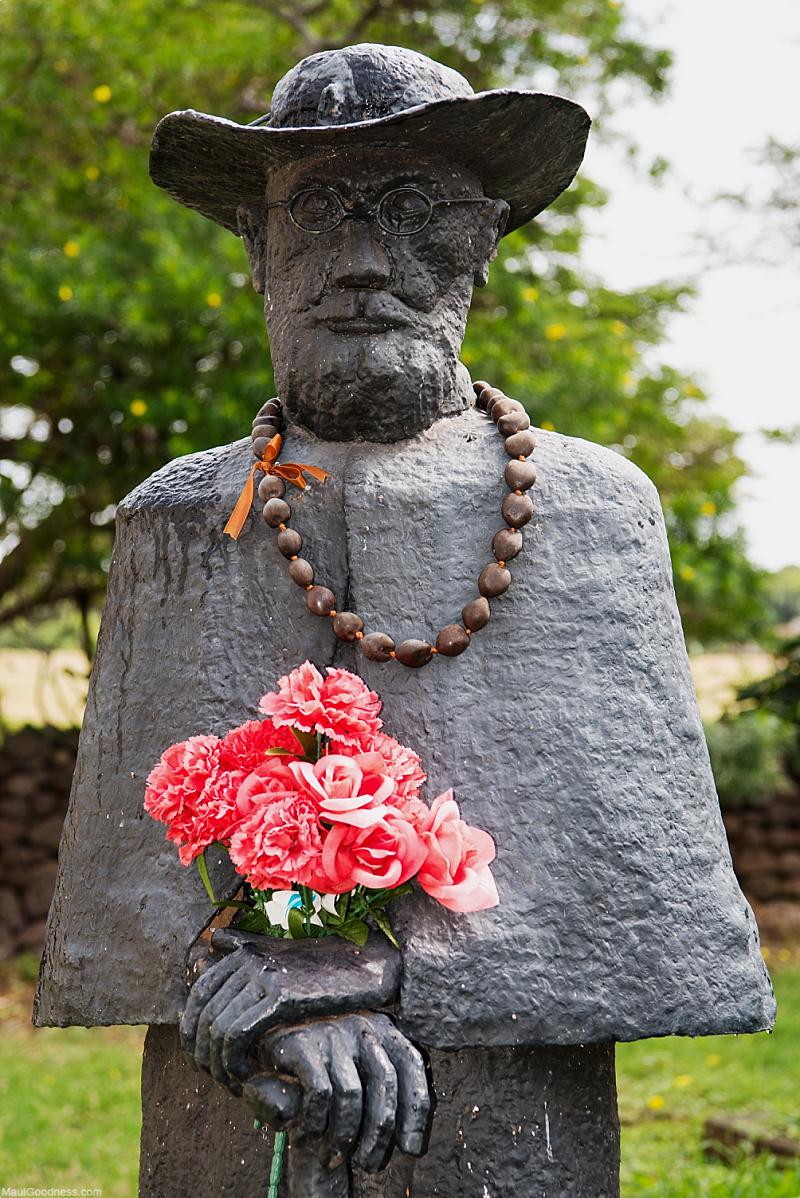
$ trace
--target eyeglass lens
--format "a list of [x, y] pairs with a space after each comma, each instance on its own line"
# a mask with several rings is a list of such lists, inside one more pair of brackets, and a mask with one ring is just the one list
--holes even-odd
[[[426, 226], [431, 216], [433, 204], [422, 192], [409, 186], [388, 191], [380, 200], [376, 213], [378, 222], [384, 230], [395, 235], [406, 236], [419, 231]], [[329, 231], [337, 227], [348, 214], [341, 199], [332, 188], [320, 187], [306, 189], [296, 194], [288, 203], [289, 214], [294, 223], [304, 230], [317, 233]]]

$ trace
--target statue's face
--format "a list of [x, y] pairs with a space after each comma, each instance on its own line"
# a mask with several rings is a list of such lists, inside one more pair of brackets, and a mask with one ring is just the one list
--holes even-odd
[[475, 176], [442, 160], [404, 160], [399, 153], [363, 151], [310, 156], [270, 174], [265, 215], [243, 213], [242, 230], [252, 261], [256, 286], [262, 292], [278, 390], [293, 418], [330, 438], [395, 440], [431, 423], [452, 389], [473, 285], [483, 283], [508, 211], [504, 202], [486, 199]]

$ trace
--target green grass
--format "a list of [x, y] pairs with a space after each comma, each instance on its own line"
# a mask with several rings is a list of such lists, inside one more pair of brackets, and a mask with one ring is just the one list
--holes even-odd
[[721, 1115], [756, 1135], [784, 1133], [800, 1139], [800, 1077], [797, 1066], [800, 1049], [800, 969], [795, 965], [781, 967], [779, 963], [774, 978], [779, 1005], [778, 1025], [772, 1035], [643, 1041], [618, 1047], [618, 1082], [623, 1133], [623, 1198], [800, 1198], [800, 1160], [795, 1168], [778, 1170], [769, 1158], [758, 1157], [733, 1168], [704, 1160], [702, 1130], [705, 1119]]
[[[761, 1133], [800, 1135], [800, 1081], [797, 1070], [800, 1041], [800, 965], [796, 960], [778, 964], [775, 979], [779, 1002], [779, 1029], [771, 1036], [649, 1041], [618, 1047], [620, 1107], [623, 1126], [623, 1198], [800, 1198], [800, 1167], [778, 1170], [768, 1158], [754, 1158], [733, 1168], [708, 1162], [703, 1155], [702, 1128], [705, 1118], [721, 1115]], [[143, 1029], [31, 1029], [28, 1022], [31, 964], [0, 969], [0, 1186], [103, 1187], [103, 1198], [135, 1198], [139, 1127], [139, 1072]]]

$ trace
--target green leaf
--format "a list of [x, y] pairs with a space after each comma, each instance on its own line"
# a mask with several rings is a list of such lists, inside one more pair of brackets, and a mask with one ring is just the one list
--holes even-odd
[[270, 756], [289, 756], [296, 757], [297, 755], [294, 751], [286, 748], [276, 746], [270, 748], [265, 751], [265, 755]]
[[292, 727], [291, 731], [303, 750], [303, 753], [313, 761], [317, 761], [319, 756], [318, 749], [318, 739], [316, 733], [302, 731], [296, 728]]
[[388, 916], [383, 910], [375, 909], [371, 912], [373, 918], [380, 929], [395, 948], [400, 949], [400, 945], [395, 936]]
[[201, 879], [212, 904], [216, 906], [218, 902], [210, 880], [205, 855], [206, 849], [196, 859], [197, 866]]
[[369, 930], [368, 926], [364, 921], [356, 919], [349, 919], [340, 925], [335, 933], [341, 937], [362, 947], [367, 941], [369, 934]]
[[307, 936], [303, 914], [301, 910], [295, 908], [290, 910], [288, 915], [289, 935], [291, 939], [302, 939], [307, 938]]
[[233, 926], [239, 930], [271, 936], [275, 938], [284, 938], [283, 929], [277, 929], [273, 927], [260, 911], [249, 908], [239, 913], [234, 920]]

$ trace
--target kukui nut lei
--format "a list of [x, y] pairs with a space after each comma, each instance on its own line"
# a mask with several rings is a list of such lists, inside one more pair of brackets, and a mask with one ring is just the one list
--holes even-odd
[[[306, 593], [307, 606], [314, 615], [331, 618], [335, 635], [344, 642], [359, 641], [364, 656], [375, 663], [395, 660], [410, 668], [420, 668], [435, 656], [456, 657], [466, 650], [473, 634], [488, 624], [491, 613], [489, 601], [504, 594], [513, 578], [506, 564], [520, 553], [523, 545], [522, 527], [530, 521], [535, 508], [528, 492], [538, 477], [534, 464], [527, 460], [536, 445], [529, 418], [522, 404], [481, 380], [474, 384], [478, 407], [496, 423], [510, 458], [503, 475], [510, 489], [500, 508], [507, 525], [494, 535], [491, 546], [495, 561], [484, 567], [478, 578], [479, 597], [468, 602], [461, 612], [462, 623], [450, 623], [440, 630], [433, 645], [422, 639], [407, 639], [397, 646], [386, 632], [365, 632], [363, 621], [355, 612], [337, 611], [335, 594], [328, 588], [315, 583], [313, 565], [300, 555], [303, 543], [300, 533], [288, 526], [293, 512], [285, 497], [285, 481], [266, 473], [258, 485], [258, 496], [264, 504], [262, 516], [266, 524], [277, 531], [277, 547], [289, 561], [289, 575]], [[281, 401], [273, 398], [262, 407], [254, 421], [252, 434], [254, 454], [260, 461], [273, 437], [282, 432], [284, 422]]]

